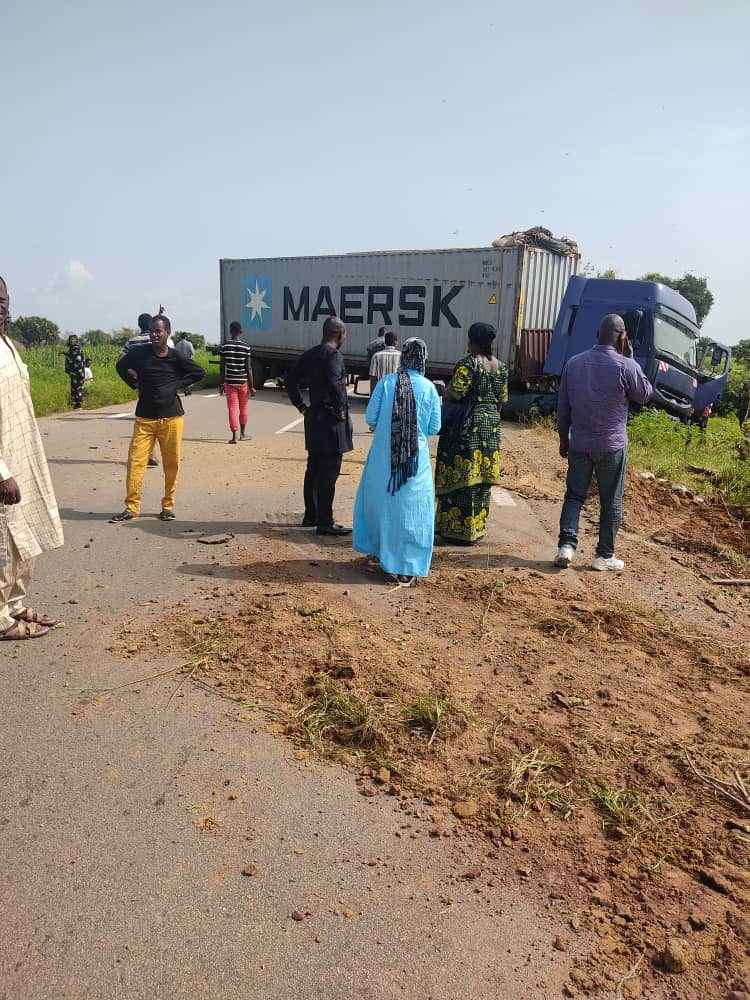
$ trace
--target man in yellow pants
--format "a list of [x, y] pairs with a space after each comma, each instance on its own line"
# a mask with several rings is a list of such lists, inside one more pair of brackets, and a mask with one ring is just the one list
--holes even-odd
[[149, 458], [155, 442], [159, 442], [163, 462], [165, 485], [159, 518], [174, 521], [174, 500], [179, 470], [184, 414], [178, 391], [202, 379], [206, 371], [192, 361], [178, 355], [167, 343], [171, 334], [171, 323], [165, 315], [152, 318], [149, 345], [133, 349], [119, 359], [116, 367], [119, 375], [130, 387], [138, 390], [139, 398], [134, 429], [128, 456], [125, 509], [111, 518], [110, 523], [127, 521], [139, 516], [143, 482]]

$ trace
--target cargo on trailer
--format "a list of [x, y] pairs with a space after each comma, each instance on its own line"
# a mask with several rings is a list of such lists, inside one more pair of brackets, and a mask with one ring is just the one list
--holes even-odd
[[382, 326], [394, 331], [401, 342], [414, 335], [425, 339], [429, 350], [428, 375], [444, 379], [465, 351], [469, 325], [478, 321], [491, 323], [498, 331], [497, 352], [515, 380], [543, 385], [544, 357], [569, 277], [577, 273], [580, 257], [574, 242], [555, 239], [541, 228], [500, 238], [492, 246], [480, 248], [359, 253], [325, 256], [220, 260], [222, 342], [229, 337], [229, 324], [236, 319], [243, 325], [243, 339], [252, 347], [255, 382], [260, 385], [268, 378], [282, 378], [301, 353], [320, 340], [322, 324], [328, 316], [339, 316], [349, 329], [344, 353], [350, 375], [368, 375], [367, 347]]

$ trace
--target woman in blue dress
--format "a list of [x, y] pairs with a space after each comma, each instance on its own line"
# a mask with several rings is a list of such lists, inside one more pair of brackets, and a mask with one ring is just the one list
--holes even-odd
[[377, 385], [367, 407], [365, 418], [374, 435], [356, 497], [354, 512], [353, 550], [377, 559], [385, 572], [396, 577], [402, 586], [413, 586], [417, 577], [428, 576], [432, 556], [434, 536], [434, 488], [427, 437], [439, 433], [441, 422], [440, 400], [434, 385], [424, 375], [427, 356], [426, 344], [417, 337], [404, 342], [399, 371], [383, 378]]

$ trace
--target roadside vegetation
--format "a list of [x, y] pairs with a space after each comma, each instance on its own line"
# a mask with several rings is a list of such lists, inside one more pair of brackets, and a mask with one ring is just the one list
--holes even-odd
[[750, 505], [750, 447], [743, 436], [736, 416], [712, 417], [704, 434], [696, 425], [686, 426], [671, 419], [663, 412], [646, 410], [629, 422], [630, 461], [633, 466], [653, 473], [658, 478], [665, 478], [681, 483], [702, 494], [722, 496], [728, 502], [739, 505]]
[[[70, 383], [64, 369], [65, 344], [36, 346], [23, 350], [23, 359], [29, 368], [32, 398], [37, 416], [43, 416], [72, 409], [70, 402]], [[121, 347], [110, 343], [101, 345], [84, 345], [84, 352], [90, 360], [94, 380], [85, 385], [84, 409], [93, 409], [104, 406], [130, 402], [137, 397], [117, 375], [115, 364], [121, 353]], [[198, 349], [195, 355], [195, 361], [207, 370], [207, 377], [194, 388], [204, 388], [218, 385], [219, 369], [206, 349]]]

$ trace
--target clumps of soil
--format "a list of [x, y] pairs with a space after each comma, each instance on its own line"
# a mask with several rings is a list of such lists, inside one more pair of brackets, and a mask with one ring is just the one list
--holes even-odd
[[[171, 627], [193, 664], [201, 662], [195, 678], [228, 698], [265, 707], [270, 726], [312, 753], [329, 756], [357, 769], [365, 795], [418, 793], [482, 834], [494, 855], [513, 851], [517, 839], [553, 873], [558, 892], [581, 900], [582, 924], [598, 941], [593, 963], [621, 962], [624, 972], [641, 953], [648, 959], [638, 976], [682, 976], [680, 996], [713, 995], [718, 976], [742, 976], [750, 959], [743, 914], [750, 902], [750, 833], [727, 825], [738, 820], [736, 809], [694, 778], [685, 753], [715, 777], [750, 770], [750, 687], [746, 647], [724, 629], [707, 630], [634, 605], [622, 606], [532, 570], [463, 569], [438, 558], [432, 578], [414, 591], [383, 592], [377, 600], [356, 600], [333, 584], [305, 585], [284, 579], [284, 590], [269, 590], [270, 563], [247, 566], [248, 581], [221, 598], [221, 610], [196, 616], [186, 626], [184, 609]], [[579, 968], [576, 989], [601, 985], [595, 974]]]
[[[718, 496], [701, 496], [688, 489], [684, 492], [676, 492], [671, 481], [642, 477], [638, 470], [631, 467], [628, 471], [623, 508], [624, 512], [623, 527], [630, 532], [681, 551], [709, 557], [730, 568], [750, 570], [750, 510], [746, 507], [731, 505]], [[533, 501], [553, 501], [560, 504], [564, 496], [566, 466], [557, 455], [557, 436], [541, 429], [529, 429], [522, 440], [509, 436], [503, 446], [503, 481], [513, 490]], [[590, 515], [598, 520], [598, 499], [594, 480], [590, 494]]]
[[732, 565], [750, 564], [750, 512], [747, 508], [730, 505], [717, 497], [700, 497], [691, 493], [676, 493], [671, 483], [642, 478], [636, 473], [629, 476], [624, 505], [624, 526], [657, 542], [675, 547], [683, 551], [709, 555]]

